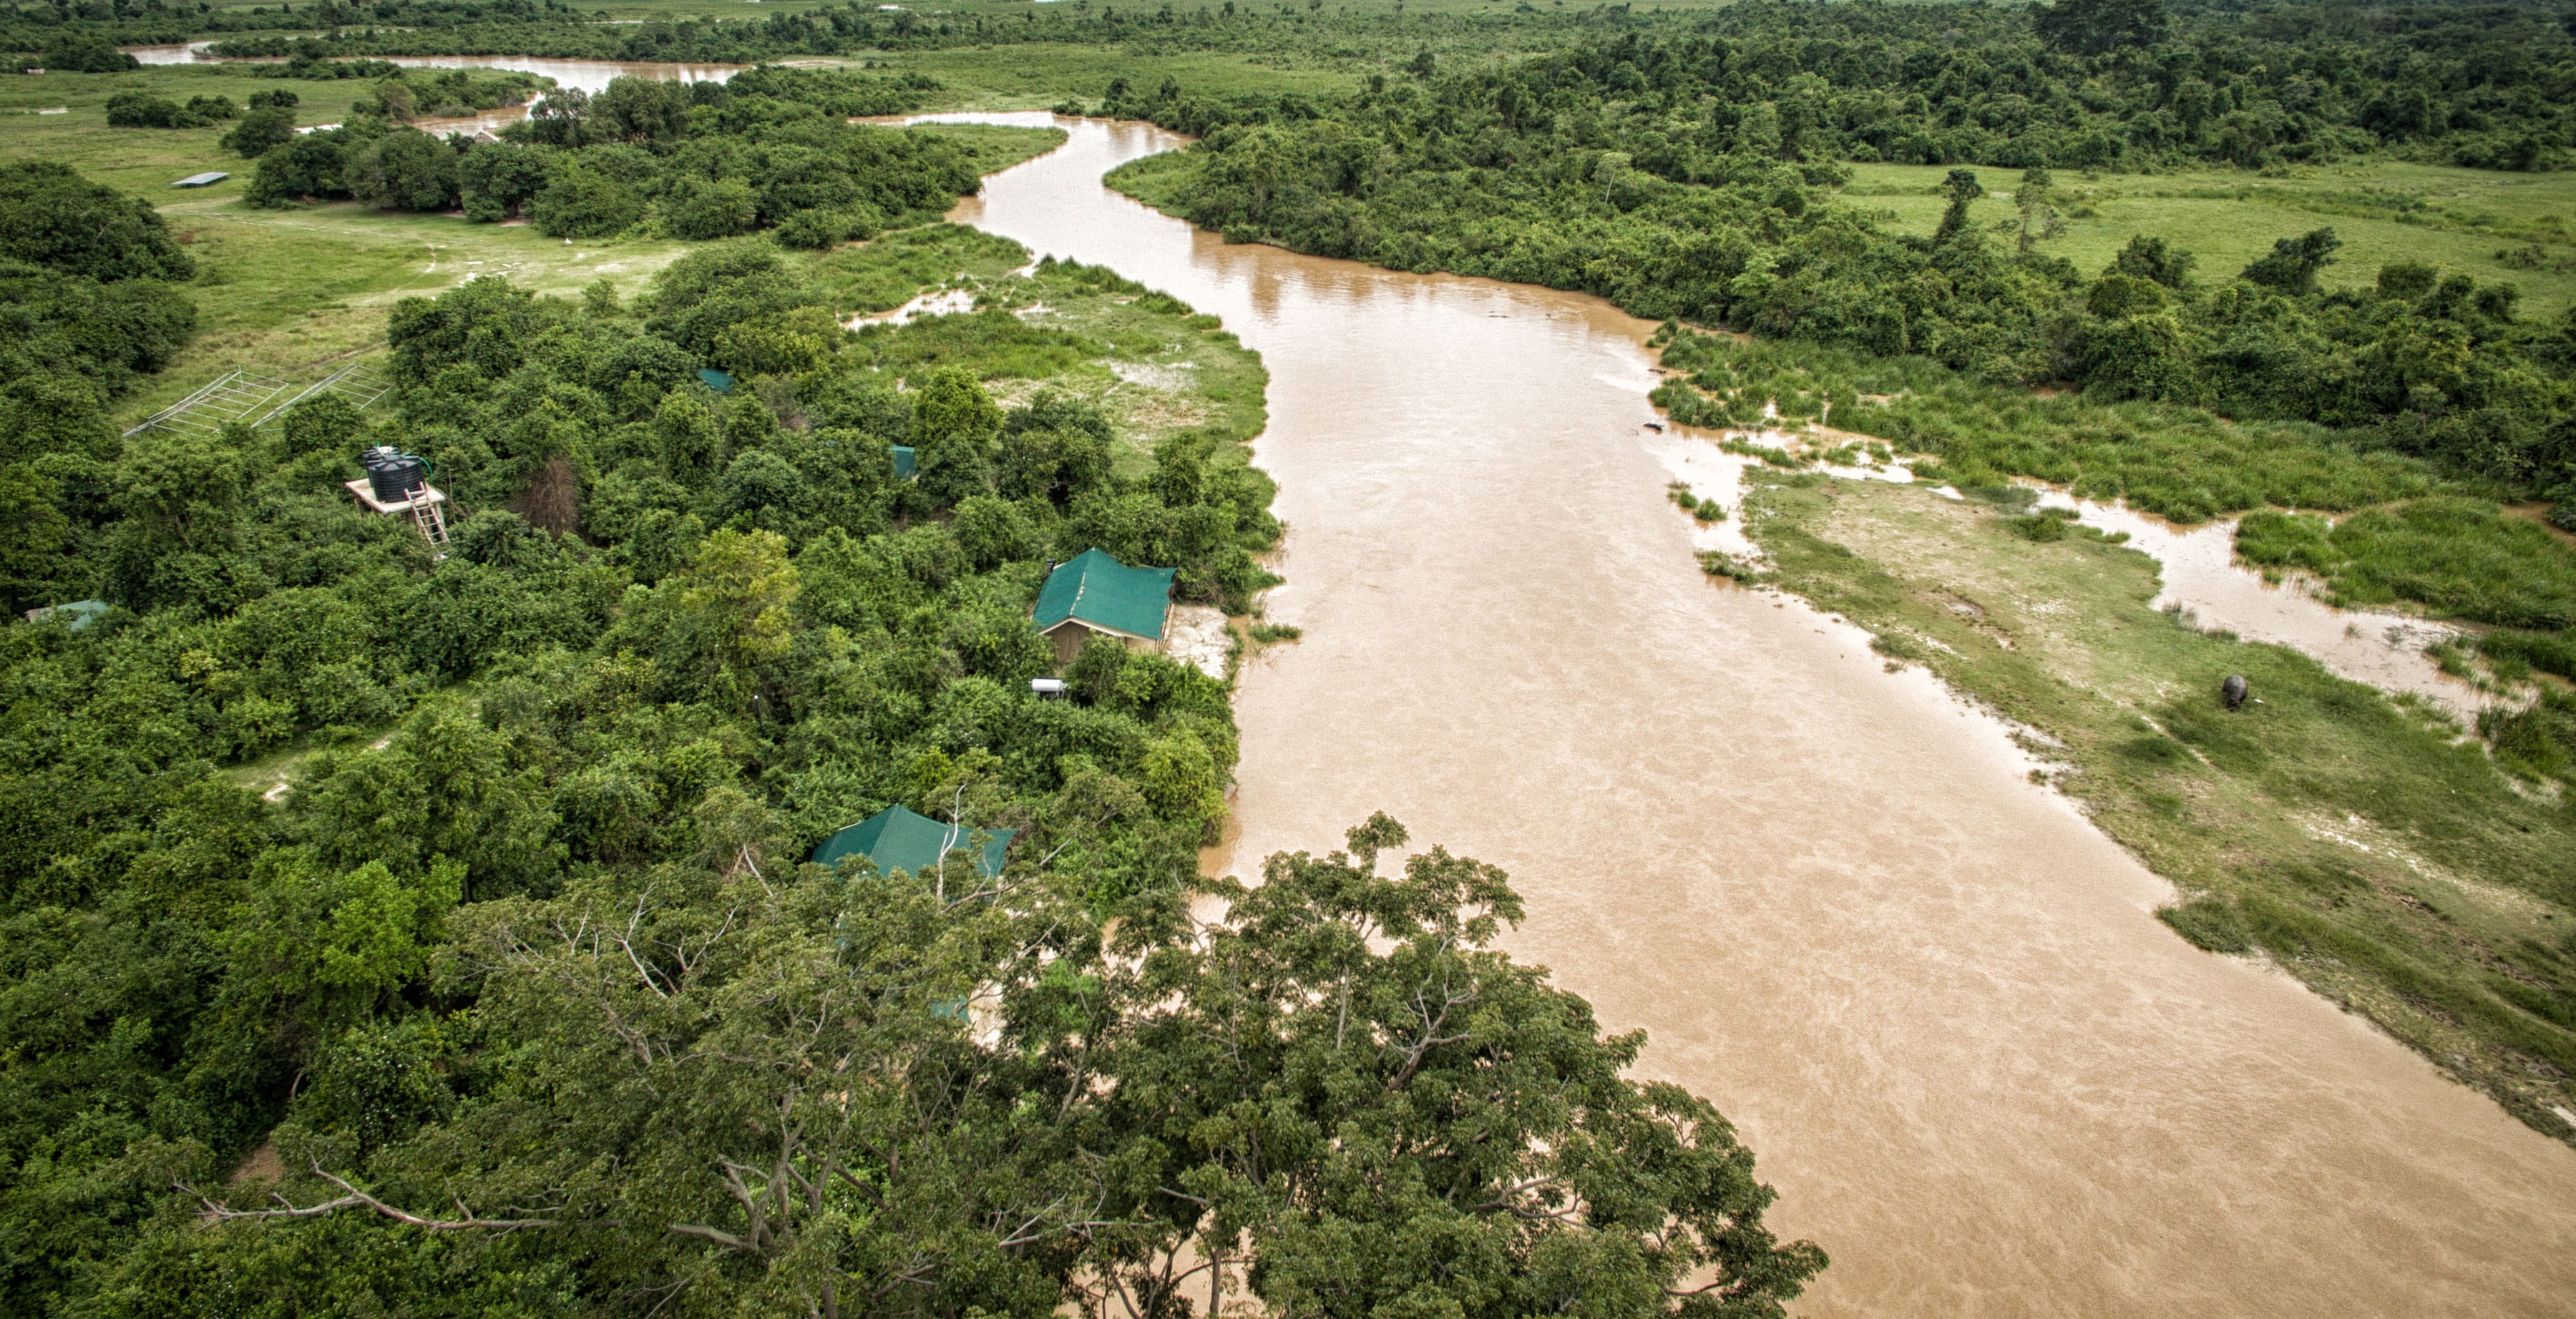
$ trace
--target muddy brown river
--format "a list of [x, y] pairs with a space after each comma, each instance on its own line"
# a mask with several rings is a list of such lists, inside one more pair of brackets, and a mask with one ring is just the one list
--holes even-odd
[[1408, 275], [1221, 241], [1103, 189], [1104, 170], [1179, 142], [1156, 129], [1034, 116], [973, 117], [1067, 127], [1066, 148], [997, 176], [952, 218], [1122, 273], [1222, 316], [1271, 369], [1270, 428], [1257, 447], [1291, 531], [1271, 615], [1306, 632], [1247, 665], [1238, 702], [1244, 743], [1229, 869], [1245, 874], [1273, 849], [1325, 849], [1372, 809], [1390, 810], [1416, 837], [1507, 866], [1529, 906], [1511, 947], [1593, 1001], [1608, 1027], [1651, 1032], [1641, 1070], [1708, 1094], [1736, 1122], [1780, 1195], [1774, 1225], [1823, 1244], [1834, 1263], [1796, 1310], [1805, 1315], [2566, 1315], [2576, 1304], [2576, 1154], [2280, 974], [2193, 950], [2150, 916], [2168, 888], [2043, 787], [2002, 732], [1916, 672], [1888, 675], [1860, 635], [1802, 607], [1704, 579], [1663, 492], [1642, 323], [1593, 298], [1476, 280]]

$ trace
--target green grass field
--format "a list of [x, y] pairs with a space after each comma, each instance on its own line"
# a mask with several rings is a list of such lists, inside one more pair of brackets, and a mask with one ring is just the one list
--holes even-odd
[[251, 164], [218, 145], [230, 124], [192, 129], [116, 128], [106, 123], [105, 102], [118, 91], [143, 90], [183, 102], [197, 95], [224, 95], [239, 106], [255, 93], [283, 89], [298, 94], [297, 124], [318, 125], [344, 121], [354, 101], [371, 93], [374, 84], [355, 79], [325, 81], [265, 79], [220, 66], [161, 66], [120, 74], [48, 74], [0, 79], [0, 160], [41, 159], [70, 163], [93, 179], [159, 202], [190, 195], [171, 191], [169, 184], [182, 177], [209, 170], [230, 171], [235, 177], [197, 194], [198, 198], [238, 196]]
[[[2519, 285], [2528, 314], [2556, 316], [2576, 301], [2576, 175], [2507, 173], [2371, 160], [2301, 168], [2277, 178], [2246, 171], [2193, 171], [2151, 175], [2056, 173], [2067, 229], [2041, 250], [2070, 260], [2089, 275], [2105, 267], [2133, 234], [2159, 234], [2197, 255], [2201, 279], [2230, 278], [2281, 238], [2332, 225], [2345, 245], [2321, 278], [2329, 288], [2369, 285], [2382, 263], [2423, 260], [2491, 282]], [[1930, 234], [1945, 204], [1935, 191], [1949, 167], [1861, 164], [1841, 194], [1850, 204], [1889, 213], [1899, 231]], [[2001, 227], [2014, 221], [2018, 170], [1973, 166], [1989, 193], [1970, 212], [1975, 219]], [[2540, 247], [2538, 268], [2510, 266], [2497, 253]]]
[[[192, 293], [199, 306], [201, 330], [170, 366], [120, 403], [125, 418], [141, 418], [233, 368], [299, 381], [316, 377], [333, 361], [380, 341], [387, 310], [402, 297], [433, 294], [478, 275], [502, 275], [545, 294], [572, 294], [604, 277], [631, 296], [688, 247], [677, 240], [613, 239], [567, 244], [521, 224], [470, 224], [458, 216], [371, 211], [352, 202], [285, 210], [252, 209], [239, 199], [251, 165], [218, 146], [224, 127], [176, 130], [110, 127], [103, 106], [115, 91], [138, 88], [175, 98], [220, 94], [242, 103], [254, 92], [284, 87], [298, 92], [300, 124], [337, 123], [370, 85], [360, 81], [259, 80], [222, 67], [161, 66], [117, 75], [43, 75], [0, 82], [0, 160], [53, 159], [155, 204], [201, 265]], [[1060, 132], [973, 125], [912, 128], [963, 142], [987, 174], [1052, 148], [1062, 140]], [[236, 177], [204, 189], [174, 190], [171, 181], [202, 170], [228, 170]]]

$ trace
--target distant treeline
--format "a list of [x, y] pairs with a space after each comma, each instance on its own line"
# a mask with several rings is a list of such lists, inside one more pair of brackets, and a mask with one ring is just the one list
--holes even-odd
[[[2156, 4], [2079, 0], [2048, 7], [1739, 4], [1708, 14], [1634, 14], [1620, 9], [1462, 17], [1284, 15], [1245, 7], [1061, 10], [969, 19], [880, 12], [855, 0], [846, 6], [747, 20], [612, 25], [516, 21], [418, 24], [411, 30], [341, 30], [322, 42], [330, 54], [521, 54], [637, 60], [733, 60], [1021, 42], [1117, 43], [1138, 54], [1177, 50], [1302, 51], [1327, 62], [1405, 63], [1417, 52], [1549, 51], [1621, 97], [1640, 99], [1730, 134], [1767, 104], [1792, 155], [1931, 163], [2126, 167], [2190, 160], [2254, 166], [2386, 147], [2478, 167], [2535, 168], [2576, 140], [2567, 102], [2576, 82], [2576, 47], [2551, 15], [2506, 6], [2345, 7], [2281, 6], [2170, 17]], [[230, 55], [286, 55], [295, 43], [274, 36], [237, 38], [217, 47]]]

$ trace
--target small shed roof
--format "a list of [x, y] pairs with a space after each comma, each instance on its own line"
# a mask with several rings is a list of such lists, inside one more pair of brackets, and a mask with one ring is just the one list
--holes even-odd
[[[934, 868], [951, 851], [968, 847], [976, 830], [940, 823], [897, 804], [835, 834], [815, 850], [812, 860], [830, 866], [851, 855], [866, 855], [883, 872], [905, 871], [915, 873]], [[985, 830], [989, 839], [976, 865], [981, 874], [988, 878], [999, 874], [1014, 830]]]
[[1128, 567], [1096, 547], [1053, 569], [1041, 590], [1033, 619], [1039, 631], [1049, 631], [1070, 620], [1109, 631], [1150, 640], [1162, 638], [1174, 568]]
[[710, 389], [719, 393], [728, 392], [733, 386], [734, 380], [733, 376], [723, 371], [710, 368], [701, 368], [697, 374], [701, 381]]
[[228, 171], [211, 171], [195, 174], [176, 181], [171, 186], [181, 188], [200, 188], [222, 181], [229, 177]]
[[59, 617], [69, 630], [77, 631], [86, 628], [111, 608], [106, 602], [95, 599], [87, 599], [56, 606], [35, 608], [25, 611], [25, 616], [31, 623]]
[[912, 479], [917, 471], [917, 453], [915, 447], [902, 445], [892, 445], [891, 451], [894, 474], [900, 479]]

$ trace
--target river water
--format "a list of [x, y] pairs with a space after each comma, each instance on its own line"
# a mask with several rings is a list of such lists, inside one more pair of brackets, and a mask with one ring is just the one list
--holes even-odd
[[[1709, 581], [1692, 560], [1692, 527], [1664, 499], [1673, 442], [1651, 431], [1649, 326], [1591, 297], [1455, 277], [1410, 275], [1220, 241], [1105, 190], [1102, 172], [1182, 141], [1151, 127], [1029, 115], [941, 116], [1068, 129], [1067, 147], [994, 177], [951, 218], [1117, 271], [1220, 315], [1269, 365], [1271, 426], [1256, 448], [1291, 528], [1269, 613], [1306, 633], [1248, 663], [1237, 704], [1244, 747], [1227, 869], [1247, 874], [1272, 850], [1327, 848], [1372, 810], [1388, 809], [1428, 843], [1506, 866], [1529, 906], [1511, 948], [1593, 1002], [1608, 1029], [1651, 1032], [1640, 1072], [1707, 1094], [1733, 1119], [1781, 1196], [1770, 1223], [1823, 1244], [1835, 1262], [1795, 1311], [1807, 1315], [2565, 1315], [2576, 1295], [2576, 1151], [2539, 1135], [2281, 974], [2193, 950], [2150, 916], [2171, 891], [2043, 787], [2001, 726], [1954, 701], [1918, 668], [1888, 675], [1862, 635], [1799, 605]], [[594, 91], [618, 74], [724, 77], [723, 68], [471, 58], [405, 61], [524, 69]]]
[[[531, 73], [553, 79], [557, 87], [597, 94], [618, 76], [633, 76], [662, 81], [726, 81], [743, 65], [613, 61], [512, 56], [354, 56], [350, 59], [379, 59], [398, 65], [426, 68], [484, 68]], [[146, 66], [200, 63], [253, 63], [282, 61], [224, 61], [209, 54], [210, 40], [190, 43], [120, 48]]]
[[1771, 1222], [1826, 1246], [1835, 1262], [1797, 1311], [1809, 1315], [2565, 1315], [2576, 1295], [2576, 1156], [2277, 972], [2195, 951], [2151, 918], [2169, 889], [2042, 787], [1999, 727], [1952, 700], [1918, 670], [1888, 675], [1862, 636], [1793, 603], [1708, 581], [1692, 561], [1690, 525], [1667, 505], [1644, 324], [1592, 298], [1468, 279], [1401, 274], [1217, 240], [1101, 188], [1105, 169], [1179, 141], [1153, 128], [1032, 116], [971, 117], [1068, 128], [1066, 148], [997, 176], [951, 218], [1125, 274], [1220, 315], [1269, 365], [1271, 426], [1257, 447], [1290, 530], [1271, 614], [1306, 631], [1248, 664], [1238, 702], [1244, 746], [1229, 869], [1245, 874], [1274, 849], [1324, 849], [1375, 808], [1403, 819], [1417, 839], [1507, 866], [1529, 906], [1511, 947], [1593, 1001], [1608, 1028], [1650, 1030], [1642, 1071], [1710, 1095], [1737, 1124], [1781, 1196]]

